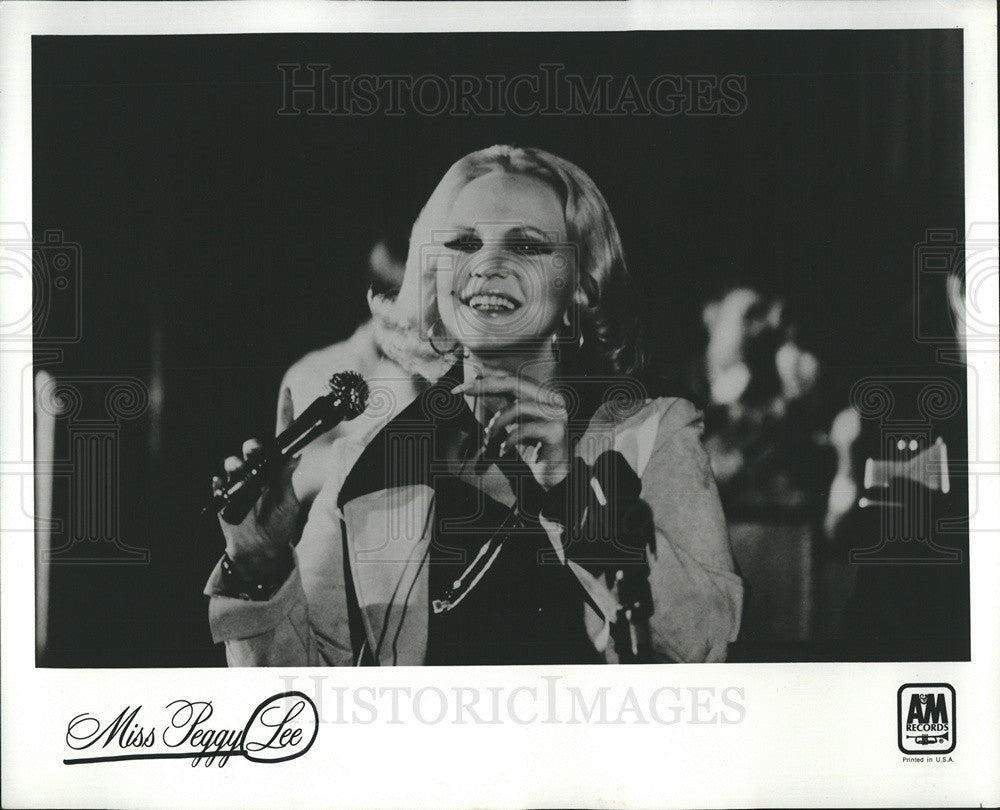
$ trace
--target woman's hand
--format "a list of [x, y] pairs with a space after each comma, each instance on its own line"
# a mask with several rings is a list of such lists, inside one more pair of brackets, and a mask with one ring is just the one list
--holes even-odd
[[475, 396], [503, 397], [509, 403], [496, 412], [486, 427], [485, 444], [505, 429], [507, 434], [501, 447], [501, 454], [509, 447], [519, 445], [527, 449], [522, 454], [538, 483], [548, 490], [565, 478], [570, 468], [567, 407], [564, 398], [556, 391], [527, 378], [495, 372], [489, 376], [457, 385], [451, 392]]
[[[298, 529], [301, 508], [292, 486], [292, 476], [298, 464], [298, 457], [282, 467], [276, 479], [264, 489], [253, 508], [239, 525], [230, 524], [220, 516], [219, 521], [226, 541], [226, 551], [239, 575], [250, 582], [270, 581], [276, 573], [285, 567], [291, 544]], [[223, 462], [228, 480], [237, 476], [246, 462], [262, 449], [257, 439], [250, 439], [243, 444], [243, 459], [233, 455]], [[226, 485], [221, 477], [213, 477], [213, 490], [216, 495]]]

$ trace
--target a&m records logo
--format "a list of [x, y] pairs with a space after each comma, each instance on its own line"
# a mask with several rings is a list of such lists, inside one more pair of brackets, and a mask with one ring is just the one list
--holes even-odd
[[903, 754], [920, 755], [940, 755], [952, 752], [956, 744], [956, 700], [954, 687], [947, 683], [911, 684], [900, 686], [897, 699], [898, 745]]

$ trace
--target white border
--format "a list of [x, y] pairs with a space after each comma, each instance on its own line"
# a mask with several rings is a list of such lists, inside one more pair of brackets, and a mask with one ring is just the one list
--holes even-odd
[[[164, 761], [69, 768], [63, 765], [65, 723], [74, 713], [140, 704], [161, 705], [176, 697], [209, 698], [247, 712], [263, 697], [283, 689], [278, 676], [293, 670], [34, 670], [31, 525], [20, 509], [16, 487], [0, 486], [2, 541], [3, 786], [5, 806], [418, 806], [586, 806], [995, 805], [1000, 803], [1000, 689], [1000, 598], [996, 584], [1000, 567], [998, 473], [997, 352], [971, 355], [982, 399], [970, 407], [970, 454], [982, 495], [971, 532], [973, 663], [772, 665], [623, 669], [610, 678], [607, 669], [568, 669], [567, 683], [606, 683], [658, 685], [745, 686], [747, 720], [735, 726], [484, 727], [340, 726], [322, 729], [314, 749], [301, 760], [274, 767], [235, 762], [220, 770]], [[996, 12], [992, 3], [884, 2], [560, 3], [374, 3], [312, 2], [152, 3], [3, 3], [0, 7], [0, 167], [0, 222], [31, 222], [30, 39], [31, 34], [102, 34], [506, 30], [965, 28], [966, 222], [997, 222], [997, 99]], [[919, 769], [902, 762], [895, 744], [895, 693], [901, 683], [949, 681], [957, 689], [961, 728], [953, 763]], [[340, 671], [323, 673], [338, 683], [431, 684], [538, 681], [512, 668], [487, 672], [466, 670]], [[0, 446], [6, 462], [26, 438], [20, 415], [32, 413], [31, 392], [6, 361], [0, 387]], [[30, 303], [30, 288], [0, 276], [0, 322], [7, 323]]]

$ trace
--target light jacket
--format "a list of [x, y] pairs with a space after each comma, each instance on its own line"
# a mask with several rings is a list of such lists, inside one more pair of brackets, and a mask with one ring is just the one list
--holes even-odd
[[[213, 640], [225, 643], [229, 666], [294, 666], [353, 665], [362, 646], [382, 665], [423, 665], [428, 634], [428, 527], [434, 526], [430, 447], [433, 409], [454, 407], [433, 388], [368, 437], [339, 437], [330, 448], [330, 475], [311, 506], [301, 539], [294, 551], [294, 569], [281, 588], [265, 603], [223, 596], [221, 569], [217, 566], [206, 587]], [[655, 611], [649, 622], [654, 659], [677, 662], [713, 662], [725, 660], [727, 644], [737, 639], [744, 589], [734, 568], [724, 516], [701, 438], [703, 428], [701, 414], [687, 399], [657, 398], [623, 407], [613, 401], [599, 407], [576, 447], [576, 454], [590, 465], [606, 450], [618, 451], [641, 481], [641, 497], [651, 509], [655, 531], [655, 548], [649, 551], [650, 581]], [[615, 598], [603, 580], [564, 556], [561, 525], [543, 521], [557, 557], [570, 568], [592, 598], [580, 603], [581, 619], [596, 650], [609, 664], [618, 661], [608, 633], [616, 614]], [[503, 475], [494, 465], [485, 474]]]

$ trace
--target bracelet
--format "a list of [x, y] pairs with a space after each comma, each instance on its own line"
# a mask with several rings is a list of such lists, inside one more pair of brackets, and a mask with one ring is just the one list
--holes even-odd
[[287, 579], [294, 565], [293, 559], [290, 551], [283, 560], [283, 564], [274, 577], [263, 581], [249, 581], [243, 578], [236, 569], [228, 553], [224, 552], [221, 562], [222, 580], [224, 595], [248, 601], [260, 602], [267, 601], [279, 590]]

